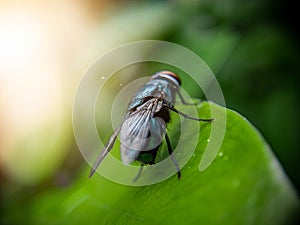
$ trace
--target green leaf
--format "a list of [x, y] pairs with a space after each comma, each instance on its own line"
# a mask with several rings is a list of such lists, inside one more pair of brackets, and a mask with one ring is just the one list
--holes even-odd
[[[15, 216], [7, 221], [16, 224], [116, 224], [145, 225], [162, 224], [203, 224], [207, 225], [214, 224], [232, 225], [249, 224], [288, 224], [292, 222], [299, 208], [298, 198], [288, 180], [266, 142], [254, 127], [243, 117], [234, 111], [226, 109], [227, 119], [226, 131], [223, 143], [213, 163], [205, 171], [199, 172], [199, 165], [210, 134], [211, 125], [201, 123], [201, 132], [197, 147], [194, 154], [182, 170], [182, 177], [179, 181], [175, 175], [163, 182], [153, 185], [137, 187], [126, 186], [111, 182], [97, 175], [91, 179], [87, 179], [88, 171], [86, 170], [74, 185], [64, 190], [52, 190], [35, 197], [27, 204], [25, 208], [19, 211], [13, 209], [9, 212]], [[212, 103], [204, 103], [199, 106], [198, 111], [202, 118], [209, 118], [211, 109], [221, 112], [224, 108]]]

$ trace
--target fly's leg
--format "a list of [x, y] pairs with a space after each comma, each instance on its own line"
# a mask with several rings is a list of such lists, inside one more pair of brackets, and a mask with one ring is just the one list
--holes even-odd
[[145, 163], [141, 163], [141, 164], [138, 174], [134, 177], [133, 182], [137, 181], [137, 180], [140, 176], [142, 172], [144, 164]]
[[196, 105], [200, 104], [201, 100], [198, 101], [194, 103], [190, 103], [185, 101], [183, 97], [179, 91], [177, 91], [177, 93], [182, 103], [182, 104], [187, 105]]
[[184, 117], [185, 118], [198, 121], [205, 122], [211, 122], [215, 120], [214, 118], [207, 119], [199, 118], [192, 117], [184, 113], [179, 111], [172, 106], [172, 104], [168, 104], [164, 103], [163, 106], [169, 109], [170, 110], [171, 110]]
[[96, 171], [96, 170], [106, 156], [111, 150], [113, 146], [120, 131], [121, 127], [121, 125], [120, 125], [113, 134], [110, 138], [109, 140], [102, 151], [101, 151], [93, 165], [90, 172], [89, 177], [90, 179]]
[[172, 153], [173, 152], [169, 137], [168, 136], [166, 132], [165, 137], [167, 144], [168, 152], [175, 166], [177, 171], [178, 179], [182, 176], [181, 175], [180, 169], [177, 162]]

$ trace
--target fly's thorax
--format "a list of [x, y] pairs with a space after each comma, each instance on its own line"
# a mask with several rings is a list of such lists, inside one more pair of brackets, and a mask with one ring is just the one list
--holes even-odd
[[166, 101], [170, 102], [173, 104], [175, 101], [175, 95], [178, 90], [179, 87], [173, 84], [175, 83], [168, 81], [164, 79], [157, 79], [158, 85], [159, 83], [158, 87], [154, 93], [154, 95], [159, 96]]
[[146, 83], [143, 87], [140, 88], [133, 98], [132, 98], [128, 107], [128, 111], [134, 109], [145, 102], [149, 99], [154, 98], [160, 98], [165, 99], [165, 100], [174, 104], [175, 98], [175, 94], [178, 90], [179, 86], [177, 85], [173, 82], [169, 80], [162, 78], [158, 78], [156, 79], [152, 79]]

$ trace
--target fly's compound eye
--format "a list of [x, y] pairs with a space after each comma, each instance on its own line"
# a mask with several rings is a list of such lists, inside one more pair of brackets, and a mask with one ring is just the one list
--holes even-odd
[[180, 77], [176, 74], [170, 71], [161, 71], [159, 72], [153, 76], [153, 78], [157, 78], [162, 77], [169, 80], [173, 81], [175, 83], [179, 86], [181, 86], [181, 81]]

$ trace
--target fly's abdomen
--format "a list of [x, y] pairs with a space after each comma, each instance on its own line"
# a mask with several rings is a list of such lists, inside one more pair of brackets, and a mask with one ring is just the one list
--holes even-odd
[[156, 147], [155, 149], [147, 151], [148, 152], [140, 152], [140, 153], [137, 158], [136, 160], [144, 164], [155, 164], [155, 160], [156, 158], [157, 152], [160, 146]]

